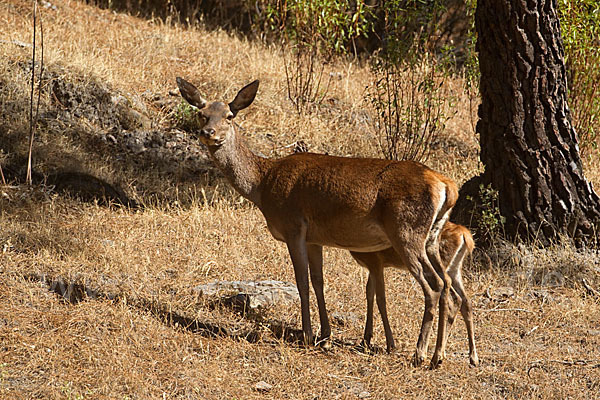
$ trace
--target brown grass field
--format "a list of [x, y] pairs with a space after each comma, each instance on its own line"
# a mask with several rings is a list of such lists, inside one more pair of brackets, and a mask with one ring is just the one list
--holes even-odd
[[[300, 304], [274, 306], [255, 317], [212, 305], [192, 288], [218, 280], [278, 280], [294, 282], [293, 271], [285, 246], [271, 238], [260, 212], [234, 193], [210, 164], [191, 169], [188, 162], [156, 166], [138, 155], [112, 152], [94, 140], [104, 131], [97, 119], [83, 117], [71, 120], [47, 117], [40, 125], [34, 151], [34, 167], [43, 173], [70, 167], [116, 183], [145, 207], [138, 210], [87, 203], [59, 194], [45, 186], [0, 185], [0, 399], [403, 399], [407, 398], [478, 399], [600, 399], [600, 261], [597, 253], [559, 244], [544, 250], [518, 245], [508, 256], [479, 250], [465, 266], [465, 283], [474, 303], [476, 336], [481, 366], [469, 368], [465, 324], [458, 320], [449, 341], [448, 357], [440, 369], [414, 368], [410, 364], [423, 311], [422, 291], [407, 272], [386, 271], [389, 316], [398, 347], [394, 353], [367, 354], [355, 348], [362, 336], [366, 303], [364, 293], [367, 275], [345, 252], [333, 248], [325, 251], [326, 300], [333, 319], [333, 349], [305, 348], [277, 332], [277, 326], [300, 329]], [[198, 26], [191, 28], [127, 16], [69, 0], [51, 0], [55, 8], [40, 7], [44, 26], [45, 66], [53, 79], [72, 83], [77, 90], [99, 82], [144, 108], [154, 128], [169, 131], [176, 75], [196, 83], [210, 99], [231, 99], [240, 87], [254, 79], [262, 80], [256, 102], [237, 118], [254, 150], [273, 157], [290, 153], [288, 145], [303, 139], [313, 151], [339, 155], [378, 156], [377, 142], [365, 120], [364, 88], [371, 78], [369, 69], [359, 63], [341, 62], [326, 66], [336, 76], [323, 111], [299, 118], [287, 100], [282, 59], [277, 49]], [[17, 44], [32, 42], [31, 2], [0, 0], [0, 137], [7, 161], [21, 159], [27, 150], [30, 48]], [[459, 77], [445, 83], [445, 90], [457, 98], [439, 147], [427, 164], [462, 183], [479, 171], [477, 136], [472, 128], [476, 110], [471, 111]], [[588, 178], [600, 188], [598, 152], [585, 159]], [[45, 89], [40, 110], [47, 113], [58, 106]], [[377, 312], [374, 342], [383, 348], [385, 339]], [[318, 329], [316, 302], [312, 297], [313, 324]], [[196, 144], [184, 138], [188, 148], [204, 153]], [[256, 387], [261, 380], [272, 386], [264, 391]], [[155, 98], [168, 99], [162, 107]], [[55, 292], [72, 294], [68, 299]]]

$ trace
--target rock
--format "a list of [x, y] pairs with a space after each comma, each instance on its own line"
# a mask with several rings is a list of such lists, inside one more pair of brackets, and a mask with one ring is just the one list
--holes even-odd
[[246, 307], [254, 309], [280, 304], [290, 304], [299, 300], [298, 290], [294, 284], [286, 282], [271, 280], [266, 280], [262, 281], [221, 281], [200, 285], [193, 289], [204, 296], [215, 296], [224, 297], [228, 299], [235, 298], [239, 298], [244, 300]]
[[364, 389], [363, 385], [361, 383], [357, 383], [353, 385], [352, 385], [349, 391], [353, 394], [360, 399], [364, 399], [372, 397], [371, 396], [370, 392]]
[[554, 302], [557, 300], [547, 291], [549, 290], [533, 290], [528, 294], [532, 297], [539, 299], [544, 303], [549, 303]]
[[254, 387], [255, 389], [256, 390], [260, 392], [266, 392], [270, 391], [273, 387], [272, 385], [264, 381], [260, 381], [256, 383]]
[[513, 288], [509, 286], [503, 286], [505, 287], [500, 287], [489, 289], [488, 290], [486, 294], [491, 300], [499, 301], [503, 301], [508, 299], [514, 297], [515, 293]]
[[550, 271], [542, 276], [542, 286], [549, 287], [560, 287], [564, 286], [565, 282], [565, 279], [563, 275], [560, 271]]
[[340, 326], [344, 327], [349, 326], [356, 325], [360, 324], [360, 317], [356, 313], [350, 312], [332, 312], [331, 315], [332, 322]]

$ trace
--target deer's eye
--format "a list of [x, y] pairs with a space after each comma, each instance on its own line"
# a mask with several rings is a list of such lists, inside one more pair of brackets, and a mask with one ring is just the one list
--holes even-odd
[[229, 113], [228, 115], [227, 113], [226, 119], [230, 121], [232, 120], [234, 116], [233, 113]]

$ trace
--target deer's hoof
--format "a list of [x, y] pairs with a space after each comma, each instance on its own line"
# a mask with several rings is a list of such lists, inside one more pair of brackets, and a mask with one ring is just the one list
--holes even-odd
[[416, 352], [413, 357], [412, 364], [415, 368], [419, 367], [423, 364], [424, 360], [424, 356], [419, 354], [420, 353]]
[[316, 343], [316, 347], [317, 346], [323, 350], [328, 351], [332, 350], [333, 344], [332, 345], [332, 340], [330, 336], [323, 338], [319, 338]]
[[444, 359], [436, 355], [434, 355], [431, 361], [430, 368], [432, 370], [436, 369], [440, 367]]

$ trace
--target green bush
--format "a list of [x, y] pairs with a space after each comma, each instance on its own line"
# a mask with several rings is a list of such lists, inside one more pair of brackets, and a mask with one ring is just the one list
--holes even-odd
[[468, 201], [476, 205], [473, 210], [472, 219], [472, 223], [477, 229], [477, 233], [485, 240], [492, 240], [495, 238], [501, 238], [505, 236], [504, 231], [504, 226], [506, 219], [500, 212], [498, 196], [498, 191], [492, 188], [491, 185], [486, 186], [479, 184], [479, 198], [475, 199], [471, 196], [467, 196]]
[[355, 3], [342, 0], [278, 0], [269, 2], [266, 7], [266, 18], [272, 31], [279, 32], [289, 44], [300, 46], [312, 47], [317, 46], [323, 55], [344, 54], [350, 51], [349, 47], [358, 37], [370, 33], [372, 28], [370, 9], [364, 5], [364, 1], [360, 0]]
[[312, 110], [321, 103], [329, 89], [330, 79], [324, 72], [326, 61], [337, 55], [348, 54], [350, 45], [360, 36], [370, 32], [369, 10], [361, 0], [355, 3], [339, 0], [264, 0], [267, 4], [262, 6], [266, 9], [265, 20], [270, 32], [279, 36], [285, 60], [285, 68], [288, 97], [299, 114]]
[[194, 133], [198, 131], [203, 128], [206, 122], [200, 115], [197, 108], [191, 105], [186, 101], [182, 99], [175, 109], [173, 116], [176, 127], [186, 132]]
[[560, 0], [558, 6], [559, 15], [565, 52], [565, 59], [568, 75], [569, 104], [571, 109], [573, 124], [579, 136], [580, 149], [583, 156], [598, 148], [599, 142], [598, 134], [600, 130], [600, 0]]

